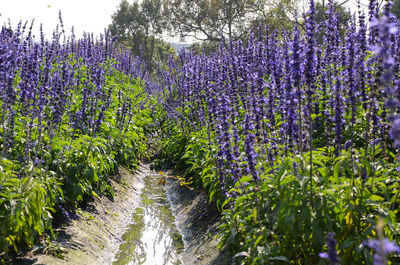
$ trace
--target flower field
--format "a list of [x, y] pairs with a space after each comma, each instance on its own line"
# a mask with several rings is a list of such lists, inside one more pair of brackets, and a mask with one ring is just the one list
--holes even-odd
[[15, 29], [4, 26], [0, 33], [0, 135], [1, 145], [0, 176], [0, 251], [2, 258], [30, 247], [52, 234], [52, 220], [58, 215], [69, 216], [81, 202], [97, 196], [114, 194], [107, 180], [115, 175], [119, 164], [134, 169], [142, 159], [152, 158], [157, 166], [173, 167], [184, 172], [187, 184], [206, 191], [212, 203], [216, 203], [223, 214], [218, 236], [235, 264], [399, 264], [399, 199], [400, 95], [400, 43], [399, 22], [390, 12], [390, 3], [380, 10], [376, 1], [370, 1], [368, 14], [358, 11], [347, 25], [342, 26], [333, 3], [328, 3], [327, 20], [317, 24], [314, 1], [306, 15], [297, 18], [293, 28], [273, 31], [263, 26], [252, 30], [247, 41], [226, 41], [211, 55], [183, 51], [175, 58], [170, 59], [168, 70], [158, 69], [158, 84], [146, 74], [143, 60], [114, 45], [116, 40], [107, 33], [97, 38], [87, 33], [81, 40], [67, 35], [61, 24], [49, 42], [41, 35], [39, 41], [32, 36], [32, 26], [21, 24]]
[[145, 155], [145, 131], [152, 109], [149, 107], [155, 99], [148, 95], [153, 86], [149, 85], [142, 69], [143, 64], [140, 59], [131, 57], [127, 52], [112, 47], [113, 38], [106, 34], [97, 39], [88, 34], [82, 39], [76, 40], [73, 34], [68, 39], [62, 27], [56, 30], [51, 40], [46, 40], [42, 34], [39, 40], [32, 38], [32, 26], [20, 24], [17, 28], [3, 27], [0, 34], [0, 64], [1, 122], [0, 126], [1, 148], [0, 173], [0, 250], [4, 263], [10, 251], [17, 253], [21, 250], [31, 247], [40, 240], [52, 235], [52, 221], [57, 214], [69, 219], [79, 203], [92, 197], [104, 195], [114, 196], [107, 179], [116, 172], [119, 164], [133, 169]]
[[[399, 248], [385, 248], [383, 236], [392, 242], [399, 239], [399, 210], [398, 115], [400, 46], [397, 19], [390, 14], [388, 6], [380, 13], [376, 2], [371, 1], [368, 15], [360, 12], [343, 28], [339, 28], [339, 17], [331, 2], [327, 15], [327, 21], [317, 24], [315, 20], [314, 2], [303, 19], [304, 24], [296, 23], [293, 29], [280, 32], [270, 32], [267, 27], [253, 30], [247, 42], [230, 42], [211, 55], [195, 55], [190, 52], [180, 53], [180, 64], [170, 64], [170, 71], [163, 74], [164, 85], [167, 89], [165, 104], [171, 123], [164, 142], [164, 156], [173, 158], [175, 165], [186, 169], [187, 176], [193, 176], [193, 182], [205, 188], [222, 210], [223, 223], [219, 228], [219, 236], [238, 264], [372, 264], [384, 264], [389, 253], [398, 252]], [[380, 239], [385, 252], [367, 240]], [[399, 259], [394, 255], [391, 260], [398, 263]], [[377, 226], [380, 217], [384, 224]]]

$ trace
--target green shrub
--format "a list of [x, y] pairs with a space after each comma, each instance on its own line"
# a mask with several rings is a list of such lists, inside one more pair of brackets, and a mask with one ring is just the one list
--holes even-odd
[[27, 176], [20, 178], [15, 174], [20, 169], [18, 164], [3, 158], [0, 162], [0, 224], [0, 253], [7, 253], [11, 246], [17, 253], [21, 248], [32, 247], [36, 240], [48, 230], [52, 231], [51, 221], [57, 201], [62, 200], [62, 193], [54, 174], [41, 172], [37, 179], [31, 176]]

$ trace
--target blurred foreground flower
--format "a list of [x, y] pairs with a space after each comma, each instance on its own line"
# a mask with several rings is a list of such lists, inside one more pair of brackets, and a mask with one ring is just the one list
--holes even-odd
[[398, 246], [394, 243], [385, 238], [386, 239], [380, 240], [372, 239], [368, 240], [365, 244], [366, 245], [375, 251], [375, 253], [373, 257], [373, 264], [376, 265], [386, 265], [387, 263], [387, 256], [392, 253], [395, 252], [399, 254], [400, 252], [400, 247]]
[[379, 219], [376, 229], [378, 236], [379, 239], [369, 239], [368, 241], [364, 242], [364, 244], [375, 251], [375, 253], [373, 256], [373, 264], [376, 265], [385, 265], [389, 264], [387, 259], [388, 255], [394, 252], [398, 254], [400, 253], [400, 247], [395, 244], [396, 243], [391, 242], [383, 236], [383, 229], [384, 223], [383, 219]]
[[338, 257], [336, 248], [337, 242], [334, 237], [335, 237], [335, 233], [328, 233], [327, 238], [328, 252], [326, 253], [320, 253], [319, 255], [320, 257], [325, 259], [329, 259], [330, 263], [330, 265], [335, 265], [339, 264], [340, 261]]

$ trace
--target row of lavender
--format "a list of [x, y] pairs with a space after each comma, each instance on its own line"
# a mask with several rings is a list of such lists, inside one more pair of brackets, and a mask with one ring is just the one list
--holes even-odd
[[[179, 65], [171, 64], [171, 72], [162, 74], [168, 91], [165, 106], [169, 114], [181, 124], [181, 131], [192, 136], [205, 139], [206, 148], [189, 137], [186, 152], [197, 154], [196, 158], [184, 155], [191, 165], [206, 166], [208, 161], [199, 162], [197, 157], [208, 152], [216, 170], [205, 171], [201, 169], [199, 175], [210, 191], [221, 190], [226, 199], [224, 212], [225, 224], [220, 228], [225, 245], [237, 251], [244, 264], [289, 260], [301, 264], [318, 264], [319, 254], [323, 249], [324, 233], [335, 232], [344, 243], [338, 247], [347, 264], [361, 264], [360, 256], [368, 260], [369, 251], [362, 242], [372, 236], [378, 217], [384, 217], [392, 225], [383, 233], [391, 239], [397, 235], [398, 202], [397, 198], [398, 179], [396, 154], [397, 144], [392, 142], [399, 132], [395, 125], [391, 130], [391, 124], [399, 107], [400, 36], [397, 30], [398, 21], [390, 12], [391, 4], [387, 3], [383, 10], [379, 11], [377, 1], [370, 0], [367, 16], [360, 10], [342, 29], [333, 2], [329, 3], [327, 20], [319, 24], [315, 22], [315, 9], [313, 1], [302, 23], [295, 23], [293, 30], [270, 32], [267, 27], [254, 30], [246, 44], [240, 42], [221, 43], [219, 51], [210, 56], [181, 52]], [[383, 257], [390, 253], [375, 246], [376, 258]], [[337, 264], [336, 249], [330, 249], [331, 264]], [[218, 188], [208, 182], [213, 175], [217, 175]], [[385, 214], [380, 213], [381, 207], [370, 205], [372, 201], [384, 205]]]
[[[192, 127], [200, 127], [208, 123], [217, 133], [221, 148], [221, 158], [227, 158], [226, 162], [240, 161], [238, 154], [231, 146], [231, 140], [238, 141], [238, 126], [244, 126], [249, 152], [254, 154], [245, 158], [253, 161], [256, 153], [253, 146], [255, 142], [262, 143], [268, 146], [268, 160], [273, 161], [277, 151], [277, 145], [283, 145], [286, 152], [303, 152], [311, 149], [329, 145], [334, 145], [337, 152], [355, 145], [366, 148], [388, 138], [388, 108], [382, 103], [387, 94], [381, 89], [379, 58], [371, 56], [371, 47], [379, 45], [379, 23], [371, 23], [368, 36], [364, 15], [360, 12], [358, 28], [353, 20], [343, 37], [339, 36], [338, 19], [330, 7], [329, 20], [322, 24], [315, 25], [312, 12], [307, 21], [307, 34], [302, 37], [297, 26], [292, 32], [284, 32], [281, 38], [274, 32], [258, 39], [252, 34], [247, 47], [240, 42], [231, 44], [227, 50], [222, 46], [219, 52], [210, 57], [182, 53], [179, 79], [172, 76], [166, 79], [169, 86], [177, 90], [179, 96], [168, 99], [167, 108], [175, 109], [177, 105], [190, 107], [192, 112], [185, 121]], [[393, 35], [390, 48], [395, 56], [395, 72], [399, 71], [399, 44], [397, 35]], [[373, 7], [369, 20], [374, 21], [378, 19], [377, 6]], [[390, 104], [397, 104], [398, 95], [393, 93]], [[324, 30], [323, 41], [316, 42], [316, 32], [321, 35]], [[397, 78], [391, 85], [394, 90], [400, 84]], [[233, 178], [240, 176], [239, 171], [232, 170]], [[246, 171], [253, 174], [257, 179], [257, 173], [248, 167]], [[323, 139], [312, 137], [315, 133], [324, 135]], [[357, 131], [357, 125], [362, 128], [362, 132]], [[264, 155], [260, 153], [259, 158], [264, 159]], [[309, 125], [313, 126], [310, 134]], [[236, 164], [229, 168], [236, 168]]]
[[[127, 74], [144, 79], [144, 71], [142, 71], [142, 62], [137, 58], [132, 57], [127, 52], [112, 48], [112, 40], [108, 34], [100, 36], [98, 40], [94, 39], [93, 35], [87, 34], [80, 40], [76, 40], [72, 31], [72, 36], [67, 39], [63, 29], [62, 31], [56, 30], [51, 41], [45, 40], [42, 32], [39, 41], [33, 38], [32, 33], [33, 21], [27, 33], [25, 32], [27, 24], [20, 25], [14, 30], [11, 26], [2, 28], [1, 35], [1, 86], [2, 107], [3, 111], [2, 121], [13, 120], [12, 114], [21, 110], [22, 115], [43, 119], [51, 117], [53, 126], [57, 125], [73, 90], [79, 88], [80, 82], [84, 82], [87, 86], [93, 85], [98, 89], [91, 91], [87, 91], [85, 100], [81, 105], [82, 112], [91, 111], [82, 115], [92, 124], [96, 118], [95, 108], [86, 108], [93, 105], [93, 100], [100, 96], [105, 96], [107, 89], [105, 85], [105, 65], [108, 60], [114, 60], [116, 69]], [[76, 69], [83, 65], [87, 67], [86, 73], [81, 73], [84, 77], [77, 75]], [[50, 111], [48, 117], [42, 117], [47, 106]], [[4, 134], [12, 136], [12, 130]], [[3, 156], [8, 148], [2, 148]], [[88, 122], [80, 120], [81, 124]], [[80, 59], [76, 62], [72, 61]]]
[[82, 39], [76, 39], [73, 33], [70, 37], [66, 35], [60, 18], [61, 26], [55, 30], [51, 40], [46, 39], [41, 32], [38, 39], [33, 36], [33, 24], [20, 24], [15, 28], [3, 26], [0, 32], [0, 141], [1, 145], [0, 168], [0, 261], [7, 262], [10, 248], [16, 252], [25, 247], [30, 247], [40, 239], [46, 238], [45, 230], [51, 230], [53, 217], [62, 214], [68, 218], [79, 202], [87, 198], [102, 194], [114, 195], [107, 176], [115, 173], [118, 163], [134, 168], [144, 150], [144, 138], [140, 115], [148, 115], [144, 110], [151, 100], [148, 96], [149, 91], [156, 88], [146, 79], [143, 61], [114, 46], [115, 40], [107, 33], [95, 39], [93, 35], [85, 34]]
[[[83, 96], [78, 109], [68, 113], [70, 126], [79, 130], [84, 133], [95, 135], [104, 118], [102, 113], [107, 105], [103, 103], [103, 108], [97, 108], [100, 97], [105, 103], [110, 100], [110, 87], [106, 86], [106, 75], [114, 68], [129, 75], [144, 78], [141, 61], [125, 52], [112, 47], [112, 40], [108, 34], [101, 36], [99, 40], [94, 39], [93, 35], [87, 34], [81, 40], [75, 40], [74, 34], [66, 40], [64, 31], [55, 30], [52, 41], [45, 40], [42, 33], [39, 41], [33, 38], [32, 33], [33, 22], [27, 33], [25, 31], [27, 24], [19, 24], [17, 28], [3, 27], [1, 31], [1, 80], [2, 116], [3, 140], [2, 157], [10, 157], [13, 148], [14, 128], [15, 117], [20, 114], [31, 122], [30, 127], [35, 127], [40, 132], [44, 130], [53, 130], [59, 126], [62, 116], [67, 112], [73, 92], [82, 92]], [[25, 156], [17, 157], [22, 161], [29, 161], [29, 151], [34, 145], [37, 150], [41, 148], [40, 138], [34, 139], [38, 142], [33, 142], [28, 137], [25, 148]], [[83, 87], [85, 91], [76, 91]], [[42, 127], [44, 122], [46, 123], [46, 128]], [[83, 71], [79, 71], [84, 66]]]

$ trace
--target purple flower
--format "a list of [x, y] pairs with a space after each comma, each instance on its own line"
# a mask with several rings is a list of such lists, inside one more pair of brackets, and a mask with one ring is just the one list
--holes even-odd
[[391, 81], [395, 77], [392, 69], [395, 63], [395, 61], [393, 57], [393, 53], [391, 49], [392, 43], [392, 35], [398, 34], [398, 29], [395, 24], [390, 17], [385, 15], [378, 19], [374, 19], [371, 23], [371, 27], [375, 27], [379, 29], [379, 44], [373, 45], [370, 47], [372, 52], [376, 54], [381, 61], [381, 67], [383, 68], [383, 72], [381, 78], [384, 83]]
[[117, 36], [113, 36], [111, 41], [112, 43], [118, 40], [119, 37]]
[[334, 265], [339, 264], [340, 261], [338, 257], [336, 248], [337, 242], [334, 237], [335, 237], [335, 233], [328, 233], [327, 238], [328, 252], [326, 253], [319, 253], [320, 258], [329, 259], [330, 263], [330, 265]]
[[369, 239], [368, 241], [363, 244], [367, 245], [367, 246], [375, 251], [375, 253], [373, 257], [373, 264], [376, 265], [386, 265], [387, 263], [387, 256], [395, 251], [398, 255], [400, 252], [400, 247], [398, 246], [394, 243], [385, 238], [384, 240]]
[[346, 142], [343, 147], [346, 151], [347, 150], [352, 146], [352, 142], [353, 141], [350, 140], [346, 141]]
[[392, 115], [393, 123], [392, 121], [392, 126], [389, 132], [389, 134], [390, 138], [396, 141], [399, 141], [400, 137], [400, 116], [398, 115], [394, 115], [393, 117]]

